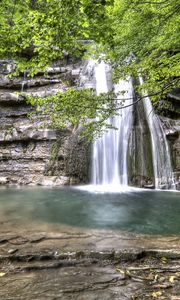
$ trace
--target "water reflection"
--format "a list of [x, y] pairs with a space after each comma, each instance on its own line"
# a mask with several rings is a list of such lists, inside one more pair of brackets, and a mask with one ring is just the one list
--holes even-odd
[[180, 202], [179, 193], [173, 192], [133, 190], [121, 193], [99, 193], [89, 192], [85, 190], [80, 190], [73, 188], [22, 188], [18, 189], [14, 188], [9, 188], [5, 189], [0, 189], [0, 206], [1, 218], [8, 218], [17, 222], [25, 223], [28, 219], [29, 222], [43, 221], [42, 222], [62, 224], [78, 227], [100, 229], [119, 229], [138, 233], [153, 234], [180, 234], [180, 221], [179, 217], [180, 207]]

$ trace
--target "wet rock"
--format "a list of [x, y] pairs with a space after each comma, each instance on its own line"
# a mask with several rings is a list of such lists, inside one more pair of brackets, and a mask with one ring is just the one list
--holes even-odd
[[138, 104], [134, 107], [133, 120], [133, 129], [131, 133], [129, 138], [128, 157], [128, 176], [129, 184], [133, 186], [139, 187], [154, 186], [154, 175], [152, 159], [151, 141], [150, 132], [145, 114], [145, 110], [141, 103], [136, 103]]
[[[117, 233], [94, 231], [96, 232], [88, 231], [81, 233], [68, 228], [58, 229], [58, 233], [51, 231], [48, 226], [49, 232], [45, 234], [35, 234], [32, 227], [30, 231], [24, 231], [22, 236], [22, 227], [14, 235], [6, 234], [6, 244], [0, 250], [0, 261], [1, 277], [0, 298], [17, 300], [21, 299], [26, 300], [37, 300], [52, 299], [75, 300], [90, 299], [94, 300], [101, 299], [111, 300], [140, 299], [144, 299], [149, 300], [153, 299], [157, 291], [162, 291], [158, 295], [158, 299], [178, 299], [179, 291], [180, 251], [171, 249], [168, 247], [177, 247], [179, 241], [178, 237], [169, 238], [165, 236], [163, 249], [160, 243], [160, 239], [147, 237], [134, 236], [126, 234], [122, 235]], [[96, 248], [99, 239], [101, 238], [105, 240], [111, 249], [105, 251], [101, 251]], [[9, 249], [8, 253], [5, 254], [9, 243], [13, 243], [18, 244], [18, 251], [12, 253], [16, 248]], [[95, 238], [95, 242], [94, 246], [89, 246], [88, 238], [92, 239]], [[127, 240], [126, 249], [122, 248], [124, 236]], [[153, 239], [156, 244], [156, 249], [150, 249]], [[72, 250], [76, 238], [78, 242], [77, 248]], [[114, 244], [114, 237], [116, 237], [116, 244]], [[6, 230], [8, 230], [7, 222], [6, 224]], [[167, 246], [170, 250], [165, 250]], [[2, 236], [1, 240], [5, 240]]]
[[17, 252], [19, 250], [17, 249], [9, 249], [8, 252], [8, 254], [13, 254]]
[[1, 176], [0, 179], [0, 185], [5, 184], [9, 183], [8, 182], [8, 178], [3, 176]]
[[143, 187], [149, 189], [154, 189], [156, 187], [152, 184], [147, 184], [149, 185], [145, 184], [144, 183]]
[[168, 94], [169, 97], [178, 101], [180, 101], [180, 88], [174, 88], [171, 93]]
[[170, 146], [172, 157], [173, 170], [174, 170], [175, 185], [178, 190], [180, 189], [180, 120], [173, 120], [166, 117], [161, 117], [161, 120]]
[[23, 79], [19, 78], [12, 79], [6, 78], [2, 78], [0, 81], [0, 88], [11, 89], [19, 89], [22, 91], [25, 89], [32, 87], [40, 86], [44, 86], [47, 85], [61, 82], [61, 80], [59, 79], [43, 79], [45, 78], [32, 79], [24, 81]]
[[16, 93], [6, 92], [7, 93], [3, 92], [0, 92], [0, 102], [3, 102], [7, 104], [8, 103], [16, 103], [25, 102], [25, 98], [22, 96]]
[[41, 178], [43, 179], [39, 181], [38, 184], [38, 185], [49, 186], [57, 186], [68, 185], [70, 184], [70, 180], [69, 177], [65, 176], [45, 176]]
[[11, 73], [15, 70], [16, 66], [14, 62], [10, 60], [0, 60], [0, 74], [6, 75]]

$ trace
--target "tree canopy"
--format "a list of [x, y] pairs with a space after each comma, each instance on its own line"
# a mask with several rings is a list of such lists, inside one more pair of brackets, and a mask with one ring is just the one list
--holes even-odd
[[[65, 51], [74, 56], [81, 56], [84, 48], [82, 41], [90, 38], [93, 39], [105, 30], [105, 6], [98, 1], [80, 0], [2, 0], [0, 6], [0, 58], [6, 58], [15, 59], [18, 63], [18, 70], [29, 69], [31, 75], [35, 74], [38, 70], [46, 67], [55, 60], [62, 58]], [[107, 0], [106, 3], [110, 2]]]
[[[138, 91], [148, 93], [154, 101], [159, 101], [171, 90], [179, 85], [180, 65], [180, 30], [179, 19], [180, 4], [175, 0], [52, 0], [1, 0], [0, 9], [0, 58], [7, 58], [14, 59], [18, 64], [17, 72], [29, 69], [29, 75], [33, 76], [39, 70], [45, 69], [51, 63], [63, 57], [65, 50], [72, 56], [81, 57], [88, 47], [84, 41], [92, 40], [95, 45], [91, 50], [91, 54], [97, 57], [103, 52], [104, 59], [110, 61], [113, 67], [115, 81], [126, 78], [131, 75], [137, 78], [140, 74], [144, 79], [144, 85], [136, 87]], [[84, 110], [87, 118], [99, 116], [101, 111], [104, 120], [116, 112], [108, 106], [109, 97], [104, 95], [104, 102], [100, 101], [98, 105], [96, 100], [90, 102], [89, 95], [96, 96], [90, 91], [78, 93], [71, 90], [71, 97], [78, 97], [81, 107], [92, 106], [92, 110]], [[74, 119], [68, 117], [68, 112], [66, 120], [76, 123], [82, 111], [77, 109], [77, 101], [70, 101], [72, 110], [74, 110]], [[67, 110], [68, 101], [64, 101], [64, 110], [57, 108], [56, 112]], [[57, 100], [47, 98], [46, 104]], [[62, 100], [62, 95], [56, 97]], [[110, 110], [107, 114], [107, 106]], [[86, 105], [84, 99], [87, 99]]]
[[157, 100], [165, 93], [166, 94], [169, 90], [178, 85], [180, 70], [180, 19], [179, 15], [180, 9], [180, 4], [175, 0], [130, 0], [122, 0], [124, 1], [115, 0], [113, 10], [109, 12], [109, 17], [111, 21], [112, 38], [111, 41], [111, 48], [108, 41], [105, 41], [105, 43], [109, 57], [114, 61], [116, 72], [116, 77], [122, 76], [126, 77], [128, 73], [137, 76], [140, 74], [144, 77], [145, 82], [144, 87], [150, 94], [155, 94]]

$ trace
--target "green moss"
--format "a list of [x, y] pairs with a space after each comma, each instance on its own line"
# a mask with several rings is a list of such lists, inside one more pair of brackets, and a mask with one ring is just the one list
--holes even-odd
[[58, 154], [60, 146], [60, 144], [59, 140], [57, 141], [52, 145], [50, 153], [50, 160], [51, 162], [55, 162], [58, 158]]
[[52, 176], [54, 175], [55, 167], [58, 161], [59, 151], [61, 144], [61, 140], [59, 137], [52, 145], [51, 147], [49, 161], [46, 166], [44, 173], [44, 175], [48, 176]]

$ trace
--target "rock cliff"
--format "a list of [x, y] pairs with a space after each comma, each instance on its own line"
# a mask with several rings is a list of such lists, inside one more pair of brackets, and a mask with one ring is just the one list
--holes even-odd
[[[0, 61], [0, 184], [52, 185], [50, 186], [75, 184], [88, 182], [89, 178], [90, 162], [90, 145], [79, 137], [79, 130], [69, 127], [65, 130], [52, 129], [47, 116], [33, 115], [30, 119], [29, 114], [36, 110], [26, 102], [25, 95], [30, 94], [38, 96], [42, 96], [54, 94], [64, 89], [64, 82], [68, 82], [71, 87], [79, 82], [82, 87], [94, 87], [95, 85], [91, 72], [79, 62], [59, 62], [55, 65], [47, 69], [45, 73], [39, 72], [36, 77], [30, 78], [25, 74], [16, 78], [9, 77], [16, 67], [12, 61]], [[166, 117], [160, 117], [170, 144], [173, 167], [178, 190], [180, 188], [180, 148], [180, 121], [171, 119]], [[149, 178], [151, 184], [153, 180], [152, 164], [148, 165], [147, 154], [148, 154], [149, 144], [143, 141], [139, 143], [140, 139], [138, 137], [136, 148], [141, 147], [142, 149], [137, 151], [135, 170], [131, 170], [129, 176], [131, 184], [135, 186], [142, 186], [142, 180]], [[138, 163], [138, 155], [143, 151], [146, 173], [142, 173], [142, 168]], [[137, 131], [131, 136], [132, 142], [135, 135], [142, 136], [141, 132]], [[147, 137], [145, 139], [150, 140], [148, 130], [144, 133]], [[134, 122], [137, 123], [137, 112], [135, 108], [135, 115]], [[141, 112], [140, 120], [143, 122], [143, 112]], [[135, 124], [137, 128], [142, 128], [141, 124]], [[179, 98], [174, 101], [179, 101]]]
[[10, 78], [8, 75], [14, 70], [15, 66], [13, 62], [9, 61], [0, 61], [0, 163], [0, 184], [22, 184], [55, 185], [74, 184], [87, 181], [89, 166], [89, 145], [81, 140], [77, 131], [70, 127], [65, 130], [56, 130], [49, 127], [47, 116], [43, 120], [42, 116], [36, 115], [30, 118], [29, 113], [33, 112], [34, 108], [27, 104], [25, 98], [20, 92], [41, 96], [53, 94], [59, 91], [63, 90], [63, 82], [68, 80], [69, 84], [72, 86], [77, 79], [80, 71], [80, 65], [76, 63], [63, 66], [57, 64], [53, 67], [47, 69], [46, 75], [41, 72], [34, 78], [29, 79], [24, 75], [17, 78]]

